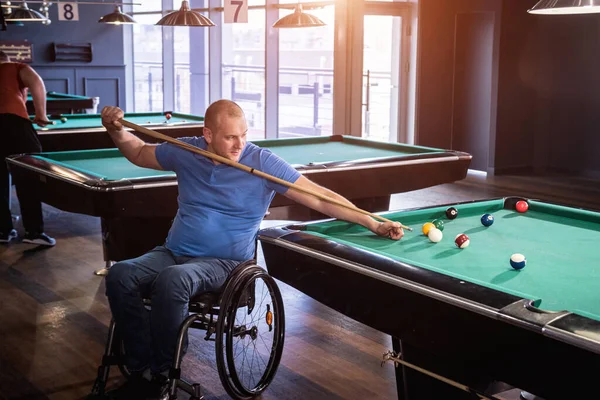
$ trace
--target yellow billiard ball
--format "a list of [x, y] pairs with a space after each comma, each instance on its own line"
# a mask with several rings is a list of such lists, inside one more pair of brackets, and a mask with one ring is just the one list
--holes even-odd
[[423, 234], [427, 236], [429, 232], [432, 228], [435, 228], [435, 225], [429, 221], [422, 226], [422, 230]]

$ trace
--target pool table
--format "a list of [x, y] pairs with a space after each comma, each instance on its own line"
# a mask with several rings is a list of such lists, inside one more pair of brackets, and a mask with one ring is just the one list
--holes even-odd
[[[117, 149], [92, 150], [46, 153], [27, 155], [16, 155], [7, 159], [12, 176], [26, 183], [29, 189], [41, 195], [42, 201], [63, 210], [101, 217], [106, 262], [115, 261], [136, 256], [163, 242], [178, 208], [176, 175], [172, 172], [146, 169], [135, 166], [125, 159]], [[423, 147], [383, 143], [339, 135], [328, 137], [253, 141], [257, 145], [269, 148], [310, 179], [341, 194], [351, 200], [359, 207], [372, 211], [388, 210], [391, 194], [464, 179], [471, 159], [470, 154]], [[278, 195], [272, 200], [269, 219], [310, 220], [324, 215], [312, 213], [283, 196]]]
[[[60, 114], [49, 116], [49, 119], [55, 123], [42, 128], [35, 125], [44, 152], [114, 148], [115, 146], [102, 124], [100, 114]], [[202, 129], [204, 125], [204, 118], [200, 116], [166, 111], [167, 112], [125, 113], [125, 118], [131, 122], [157, 131], [171, 137], [197, 136], [202, 135]], [[143, 135], [143, 141], [155, 143], [156, 139]], [[167, 119], [165, 114], [171, 114], [171, 118]]]
[[[85, 112], [86, 109], [94, 109], [94, 98], [85, 96], [59, 93], [52, 91], [46, 92], [46, 110], [48, 114], [71, 114], [81, 112]], [[30, 94], [28, 94], [26, 104], [27, 110], [30, 115], [35, 115], [35, 110], [33, 100]]]
[[[359, 226], [341, 221], [327, 220], [260, 230], [259, 237], [269, 274], [328, 306], [360, 322], [391, 335], [393, 351], [409, 362], [478, 390], [484, 390], [491, 381], [504, 382], [547, 399], [597, 398], [600, 358], [600, 213], [528, 199], [512, 197], [455, 204], [459, 217], [450, 221], [445, 214], [446, 206], [382, 213], [385, 217], [415, 228], [398, 242], [378, 237]], [[449, 385], [399, 365], [396, 374], [399, 398], [461, 398], [465, 393]], [[439, 218], [444, 222], [443, 239], [433, 244], [421, 231], [422, 224]], [[521, 270], [514, 269], [509, 261], [513, 252], [526, 255], [527, 265]], [[462, 250], [453, 241], [460, 232], [470, 237], [470, 245]], [[527, 201], [530, 209], [523, 214], [514, 210], [517, 200]], [[483, 226], [480, 219], [484, 213], [492, 214], [496, 221], [489, 227]]]

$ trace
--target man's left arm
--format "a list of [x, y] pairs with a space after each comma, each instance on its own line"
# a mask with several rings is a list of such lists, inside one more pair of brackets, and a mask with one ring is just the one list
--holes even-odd
[[[385, 236], [395, 240], [401, 239], [404, 233], [398, 222], [380, 222], [375, 220], [369, 216], [333, 203], [323, 200], [312, 195], [289, 188], [285, 194], [286, 197], [296, 202], [327, 215], [331, 217], [359, 224], [365, 227], [371, 231], [381, 236]], [[354, 206], [351, 202], [342, 196], [332, 191], [313, 182], [301, 175], [295, 183], [295, 185], [334, 199], [350, 206]]]

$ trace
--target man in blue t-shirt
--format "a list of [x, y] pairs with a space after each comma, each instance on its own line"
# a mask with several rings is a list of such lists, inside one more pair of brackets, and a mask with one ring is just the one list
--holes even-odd
[[[138, 258], [119, 262], [111, 267], [106, 278], [106, 291], [113, 316], [124, 340], [127, 368], [134, 373], [131, 380], [114, 392], [115, 397], [131, 399], [152, 397], [166, 388], [165, 373], [172, 364], [179, 327], [187, 315], [189, 299], [199, 293], [219, 289], [231, 271], [241, 262], [254, 257], [256, 236], [261, 222], [276, 192], [306, 206], [332, 217], [363, 225], [376, 234], [398, 240], [404, 235], [399, 223], [382, 223], [362, 214], [303, 193], [189, 151], [171, 143], [149, 144], [123, 129], [118, 120], [124, 117], [123, 111], [115, 107], [105, 107], [102, 112], [102, 122], [114, 142], [127, 159], [140, 167], [173, 171], [177, 174], [179, 194], [179, 208], [165, 243]], [[345, 198], [312, 182], [271, 151], [246, 142], [247, 126], [243, 112], [237, 104], [228, 100], [220, 100], [210, 105], [205, 114], [203, 137], [181, 138], [184, 142], [300, 186], [350, 204]], [[151, 293], [152, 303], [151, 314], [146, 313], [140, 292]]]

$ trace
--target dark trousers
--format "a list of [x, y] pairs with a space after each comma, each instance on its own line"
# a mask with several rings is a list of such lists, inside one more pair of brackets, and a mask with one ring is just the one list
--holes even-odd
[[[0, 233], [9, 233], [13, 228], [11, 212], [9, 207], [10, 191], [10, 183], [8, 167], [5, 161], [6, 156], [24, 153], [33, 153], [41, 151], [41, 145], [35, 129], [30, 121], [13, 114], [0, 114], [0, 229]], [[33, 234], [42, 233], [44, 229], [41, 202], [36, 193], [25, 190], [16, 177], [13, 182], [16, 186], [23, 224], [26, 232]]]
[[[130, 371], [142, 371], [149, 367], [154, 374], [166, 371], [173, 363], [180, 326], [187, 317], [190, 298], [197, 294], [217, 290], [223, 285], [229, 275], [240, 262], [235, 260], [200, 257], [174, 256], [165, 246], [159, 246], [151, 251], [135, 259], [120, 261], [111, 267], [106, 278], [106, 292], [114, 320], [121, 331], [125, 346], [126, 362]], [[143, 294], [152, 298], [151, 311], [147, 311], [142, 300]], [[184, 337], [184, 349], [187, 342]]]

